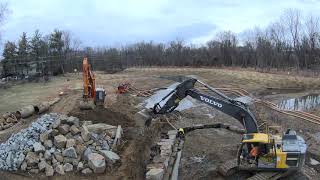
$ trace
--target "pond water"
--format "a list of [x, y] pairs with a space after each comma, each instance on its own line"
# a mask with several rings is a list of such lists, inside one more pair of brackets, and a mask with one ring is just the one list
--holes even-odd
[[320, 107], [320, 95], [318, 94], [309, 94], [311, 95], [302, 96], [302, 97], [286, 99], [277, 104], [278, 105], [280, 109], [289, 110], [294, 110], [305, 111], [310, 110], [314, 108]]

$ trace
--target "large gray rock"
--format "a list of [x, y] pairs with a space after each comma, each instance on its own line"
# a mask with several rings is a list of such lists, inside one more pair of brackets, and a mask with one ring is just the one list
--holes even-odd
[[20, 168], [22, 171], [26, 171], [27, 167], [27, 163], [25, 162], [23, 162]]
[[63, 163], [68, 163], [72, 164], [75, 163], [73, 162], [78, 163], [78, 160], [74, 158], [64, 157], [64, 159]]
[[34, 152], [38, 153], [43, 152], [45, 151], [45, 147], [40, 143], [38, 142], [36, 142], [33, 144]]
[[51, 154], [57, 151], [55, 147], [53, 147], [49, 149], [49, 151]]
[[76, 144], [84, 144], [84, 141], [80, 135], [75, 135], [74, 138], [76, 140]]
[[81, 135], [82, 139], [86, 142], [90, 140], [90, 132], [89, 132], [87, 127], [84, 125], [83, 125], [81, 129]]
[[106, 167], [105, 158], [101, 155], [97, 153], [92, 153], [88, 155], [88, 164], [90, 168], [95, 172], [93, 173], [104, 173]]
[[72, 159], [72, 162], [70, 162], [74, 165], [72, 166], [77, 166], [79, 164], [80, 158], [79, 157], [76, 159]]
[[44, 143], [44, 146], [48, 149], [52, 148], [53, 145], [52, 140], [48, 139], [50, 140], [46, 140]]
[[57, 129], [52, 129], [52, 130], [49, 135], [49, 137], [53, 137], [52, 138], [55, 136], [59, 135], [59, 130]]
[[176, 136], [178, 131], [176, 130], [169, 130], [171, 131], [167, 131], [169, 132], [167, 133], [169, 137], [169, 139], [174, 140], [176, 139]]
[[76, 135], [76, 134], [80, 133], [80, 131], [78, 127], [74, 125], [73, 124], [70, 128], [70, 132], [74, 135]]
[[46, 150], [44, 154], [45, 161], [46, 160], [51, 160], [52, 157], [50, 151], [48, 150]]
[[66, 146], [66, 148], [73, 147], [77, 144], [76, 143], [75, 139], [67, 139]]
[[34, 174], [38, 174], [39, 173], [39, 169], [30, 169], [29, 172]]
[[54, 154], [55, 159], [59, 162], [62, 163], [64, 160], [63, 156], [60, 154], [62, 153], [56, 152]]
[[150, 169], [146, 174], [146, 179], [149, 180], [162, 180], [163, 178], [164, 173], [164, 169], [160, 168], [156, 169]]
[[52, 166], [51, 165], [47, 165], [45, 170], [46, 176], [49, 176], [47, 177], [52, 176], [54, 175], [54, 170]]
[[104, 133], [106, 132], [110, 134], [115, 135], [115, 134], [117, 127], [115, 126], [110, 125], [103, 123], [98, 123], [89, 125], [86, 126], [89, 131], [90, 132], [98, 134]]
[[82, 170], [81, 173], [85, 175], [92, 174], [92, 170], [90, 168], [86, 168]]
[[54, 158], [56, 157], [52, 156], [52, 164], [55, 164], [59, 162]]
[[69, 172], [73, 171], [73, 165], [69, 163], [66, 163], [66, 165], [65, 163], [63, 167], [65, 172]]
[[81, 171], [84, 167], [84, 166], [83, 162], [79, 162], [77, 166], [77, 171]]
[[77, 155], [78, 153], [81, 157], [82, 156], [84, 152], [86, 149], [86, 148], [83, 144], [79, 144], [77, 146], [76, 144], [76, 149]]
[[92, 121], [82, 121], [82, 125], [86, 125], [85, 126], [93, 124]]
[[63, 124], [61, 125], [60, 125], [58, 129], [60, 133], [64, 135], [68, 133], [70, 128], [71, 127], [67, 124]]
[[47, 132], [43, 132], [45, 133], [41, 133], [40, 136], [40, 140], [43, 144], [47, 139], [48, 141], [49, 135], [49, 133]]
[[57, 165], [55, 168], [55, 172], [56, 172], [61, 175], [64, 175], [65, 174], [64, 169], [62, 165]]
[[86, 148], [83, 154], [83, 158], [84, 160], [88, 160], [88, 158], [89, 154], [93, 153], [91, 149], [90, 148]]
[[44, 171], [48, 165], [46, 162], [47, 161], [40, 161], [40, 163], [38, 163], [38, 168], [40, 172]]
[[70, 126], [75, 125], [77, 127], [79, 127], [79, 119], [76, 117], [71, 116], [67, 118], [62, 120], [62, 123], [70, 125]]
[[54, 138], [54, 145], [59, 148], [65, 148], [66, 143], [67, 139], [64, 137], [66, 136], [60, 135], [56, 136]]
[[52, 128], [56, 129], [57, 128], [58, 128], [61, 123], [61, 122], [60, 118], [56, 119], [52, 124]]
[[75, 149], [73, 148], [75, 147], [70, 147], [66, 149], [65, 149], [62, 154], [63, 154], [64, 157], [75, 158], [77, 158], [77, 154]]
[[28, 166], [32, 166], [36, 165], [39, 161], [39, 157], [33, 152], [28, 152], [26, 157], [25, 159], [28, 165]]
[[90, 138], [94, 141], [98, 141], [100, 138], [101, 137], [97, 134], [92, 132], [90, 134]]
[[74, 138], [73, 137], [73, 136], [71, 132], [68, 133], [64, 136], [68, 139]]
[[100, 150], [99, 152], [107, 161], [111, 163], [115, 163], [116, 161], [120, 160], [120, 159], [119, 155], [111, 151], [104, 150]]

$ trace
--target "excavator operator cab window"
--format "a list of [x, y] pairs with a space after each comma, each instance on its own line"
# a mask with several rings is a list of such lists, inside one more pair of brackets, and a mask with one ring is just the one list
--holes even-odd
[[261, 144], [263, 143], [259, 144], [259, 155], [264, 155], [268, 153], [269, 151], [268, 147], [266, 146], [269, 144]]
[[[245, 143], [242, 145], [240, 157], [242, 161], [243, 159], [244, 161], [242, 162], [246, 162], [245, 164], [249, 163], [249, 164], [254, 165], [258, 167], [265, 168], [275, 168], [276, 156], [275, 158], [274, 148], [274, 144], [272, 143]], [[241, 163], [243, 166], [244, 164]]]
[[249, 140], [254, 138], [254, 135], [250, 134], [244, 134], [243, 139], [244, 140]]

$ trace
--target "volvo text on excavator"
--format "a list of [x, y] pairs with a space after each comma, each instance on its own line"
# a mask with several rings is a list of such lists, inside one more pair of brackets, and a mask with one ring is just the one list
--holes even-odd
[[83, 99], [84, 100], [80, 101], [80, 109], [92, 109], [96, 106], [94, 105], [103, 106], [104, 104], [104, 102], [106, 94], [104, 89], [105, 88], [101, 87], [96, 88], [95, 80], [95, 76], [91, 70], [91, 67], [89, 63], [87, 58], [84, 58], [83, 61]]
[[[178, 106], [180, 101], [187, 96], [189, 96], [218, 110], [238, 120], [243, 126], [245, 130], [245, 134], [243, 135], [241, 144], [238, 150], [237, 157], [235, 161], [235, 166], [230, 166], [226, 165], [219, 169], [222, 174], [227, 176], [230, 175], [231, 169], [236, 170], [260, 171], [281, 172], [292, 172], [300, 170], [304, 164], [306, 149], [307, 147], [304, 140], [301, 136], [298, 136], [294, 130], [288, 130], [283, 134], [271, 134], [268, 132], [265, 133], [259, 132], [257, 121], [246, 103], [233, 99], [204, 83], [194, 78], [191, 78], [181, 83], [160, 101], [154, 105], [153, 112], [156, 114], [165, 114], [174, 111]], [[195, 86], [196, 82], [203, 86], [208, 90], [216, 94], [216, 96], [212, 96], [199, 90]], [[183, 128], [180, 128], [179, 132], [183, 134]]]

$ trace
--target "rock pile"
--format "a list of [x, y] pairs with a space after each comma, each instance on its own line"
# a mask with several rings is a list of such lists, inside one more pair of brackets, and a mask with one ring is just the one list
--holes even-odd
[[34, 173], [44, 172], [48, 176], [52, 176], [56, 173], [62, 175], [68, 172], [75, 171], [83, 173], [81, 174], [100, 173], [105, 172], [106, 168], [113, 165], [121, 158], [111, 149], [116, 147], [121, 137], [122, 131], [121, 126], [118, 127], [100, 123], [98, 124], [93, 124], [89, 121], [80, 122], [78, 118], [55, 114], [49, 114], [41, 117], [27, 129], [23, 130], [19, 133], [14, 135], [4, 144], [0, 144], [0, 156], [5, 158], [0, 159], [0, 168], [7, 170], [16, 170], [19, 168], [23, 171], [28, 171]]
[[59, 114], [52, 114], [54, 113], [50, 114], [44, 115], [35, 122], [31, 124], [29, 128], [21, 130], [19, 133], [13, 135], [4, 143], [0, 144], [0, 169], [7, 170], [16, 170], [18, 169], [25, 158], [25, 152], [31, 151], [33, 149], [33, 145], [37, 142], [39, 141], [39, 135], [44, 132], [48, 130], [50, 125], [55, 121], [53, 120], [59, 118]]
[[9, 112], [7, 113], [2, 114], [4, 115], [0, 115], [0, 130], [6, 129], [11, 127], [16, 123], [18, 122], [18, 118], [16, 117], [14, 113], [9, 113]]

